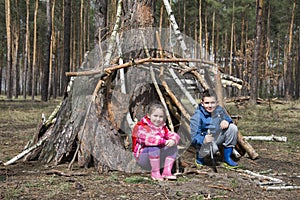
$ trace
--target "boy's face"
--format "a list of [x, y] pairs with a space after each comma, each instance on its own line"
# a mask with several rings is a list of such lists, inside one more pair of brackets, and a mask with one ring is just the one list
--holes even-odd
[[215, 110], [217, 105], [217, 101], [215, 97], [204, 97], [202, 101], [202, 104], [204, 108], [207, 112], [211, 113]]

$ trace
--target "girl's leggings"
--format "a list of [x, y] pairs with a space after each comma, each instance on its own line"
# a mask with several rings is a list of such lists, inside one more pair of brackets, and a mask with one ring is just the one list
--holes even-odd
[[150, 147], [145, 147], [142, 152], [141, 152], [138, 160], [137, 161], [138, 164], [143, 168], [149, 170], [151, 170], [151, 166], [150, 163], [149, 158], [160, 158], [160, 164], [161, 168], [163, 168], [164, 162], [166, 157], [170, 157], [176, 159], [177, 153], [178, 151], [177, 146], [167, 147], [167, 146], [160, 148], [162, 147], [152, 147], [148, 146]]

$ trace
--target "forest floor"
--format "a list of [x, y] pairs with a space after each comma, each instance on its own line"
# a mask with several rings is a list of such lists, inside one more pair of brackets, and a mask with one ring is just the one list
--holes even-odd
[[[217, 156], [217, 174], [212, 169], [210, 165], [197, 170], [194, 165], [194, 151], [192, 147], [181, 156], [182, 161], [187, 164], [188, 170], [178, 176], [176, 181], [155, 182], [150, 179], [149, 173], [137, 174], [128, 174], [116, 171], [112, 171], [105, 174], [100, 174], [93, 168], [83, 169], [74, 167], [72, 171], [68, 171], [68, 163], [55, 166], [51, 164], [46, 165], [36, 161], [26, 162], [19, 161], [7, 167], [2, 164], [21, 152], [34, 133], [43, 112], [48, 117], [57, 105], [58, 101], [52, 101], [45, 103], [38, 101], [6, 101], [0, 99], [0, 199], [119, 199], [231, 199], [296, 199], [300, 199], [300, 189], [274, 189], [273, 186], [300, 186], [300, 102], [290, 102], [283, 104], [258, 105], [254, 108], [245, 106], [229, 105], [227, 109], [229, 113], [243, 116], [238, 122], [239, 131], [245, 136], [263, 135], [267, 136], [272, 135], [288, 137], [287, 142], [265, 141], [248, 141], [259, 155], [259, 159], [251, 160], [247, 154], [240, 158], [238, 162], [240, 166], [240, 170], [230, 170], [223, 167], [221, 158]], [[246, 173], [250, 171], [265, 176], [260, 178]], [[274, 178], [277, 182], [271, 182], [267, 177]], [[264, 182], [265, 187], [261, 187]]]

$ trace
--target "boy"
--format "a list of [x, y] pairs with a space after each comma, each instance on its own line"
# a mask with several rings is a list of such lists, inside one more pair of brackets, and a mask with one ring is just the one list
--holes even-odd
[[204, 165], [204, 157], [210, 153], [210, 145], [213, 145], [213, 153], [218, 152], [218, 145], [223, 145], [224, 149], [224, 162], [228, 165], [233, 167], [237, 167], [239, 165], [231, 159], [231, 156], [233, 149], [237, 142], [237, 137], [238, 129], [224, 108], [219, 105], [218, 106], [217, 97], [214, 91], [210, 90], [205, 90], [203, 93], [202, 100], [195, 112], [190, 121], [190, 125], [192, 141], [192, 145], [196, 148], [196, 158], [195, 162], [198, 167]]

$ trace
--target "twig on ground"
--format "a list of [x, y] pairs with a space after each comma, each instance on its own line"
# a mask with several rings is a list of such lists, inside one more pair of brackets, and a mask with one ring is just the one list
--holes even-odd
[[234, 191], [233, 189], [228, 187], [217, 185], [208, 185], [208, 187], [213, 188], [221, 189], [231, 191], [231, 192]]
[[71, 172], [67, 173], [57, 170], [49, 170], [51, 171], [47, 171], [46, 174], [49, 175], [56, 174], [56, 175], [69, 177], [74, 176], [85, 176], [89, 174], [85, 172], [80, 172], [74, 173], [76, 172], [70, 173]]

